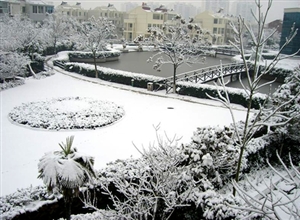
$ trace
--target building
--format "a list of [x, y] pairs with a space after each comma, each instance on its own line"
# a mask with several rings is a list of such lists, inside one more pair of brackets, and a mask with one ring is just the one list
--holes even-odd
[[152, 27], [155, 27], [162, 28], [164, 24], [165, 24], [172, 21], [172, 19], [175, 15], [175, 13], [168, 10], [163, 6], [157, 7], [159, 8], [152, 9], [145, 3], [143, 3], [142, 6], [139, 6], [128, 12], [124, 19], [124, 38], [128, 41], [132, 41], [139, 36], [147, 37], [149, 36], [148, 29]]
[[219, 45], [228, 44], [228, 41], [233, 39], [234, 35], [233, 29], [230, 25], [230, 23], [235, 21], [237, 19], [236, 18], [228, 16], [223, 15], [225, 14], [219, 13], [213, 13], [209, 11], [205, 11], [205, 12], [199, 14], [195, 16], [194, 21], [194, 22], [199, 24], [203, 30], [210, 32], [210, 35], [208, 40], [215, 44]]
[[18, 15], [25, 15], [29, 17], [32, 21], [37, 22], [41, 22], [46, 18], [47, 14], [49, 14], [53, 13], [54, 9], [54, 5], [52, 2], [48, 2], [36, 0], [37, 1], [29, 0], [0, 0], [0, 15], [2, 15], [7, 14], [11, 16]]
[[115, 25], [116, 29], [116, 35], [117, 33], [118, 37], [122, 37], [123, 36], [124, 20], [124, 16], [125, 12], [118, 11], [112, 4], [108, 4], [108, 6], [103, 6], [94, 8], [87, 11], [87, 16], [88, 18], [92, 17], [92, 16], [96, 18], [100, 17], [104, 17], [111, 21]]
[[64, 15], [73, 17], [74, 18], [80, 22], [85, 21], [88, 19], [88, 15], [87, 10], [86, 10], [81, 7], [81, 3], [78, 2], [74, 5], [70, 5], [66, 2], [63, 1], [62, 3], [55, 8], [55, 11], [56, 13], [60, 13]]
[[[284, 14], [282, 28], [281, 38], [280, 43], [280, 47], [282, 47], [286, 41], [286, 39], [290, 34], [291, 28], [295, 23], [295, 29], [296, 29], [300, 30], [300, 8], [285, 8], [284, 10]], [[297, 52], [300, 48], [300, 31], [298, 31], [298, 32], [294, 38], [282, 51], [283, 54], [292, 54]], [[300, 52], [298, 52], [297, 55], [300, 55]]]

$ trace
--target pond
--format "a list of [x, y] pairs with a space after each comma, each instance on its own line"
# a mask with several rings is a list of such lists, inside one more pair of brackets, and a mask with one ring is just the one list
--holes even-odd
[[[127, 71], [131, 72], [140, 73], [157, 76], [164, 77], [168, 77], [173, 76], [173, 67], [171, 64], [167, 64], [163, 65], [160, 72], [153, 69], [154, 62], [148, 63], [147, 64], [147, 60], [157, 52], [130, 52], [128, 53], [121, 53], [118, 61], [108, 62], [104, 63], [100, 63], [97, 65], [101, 66], [119, 70]], [[229, 56], [219, 56], [215, 58], [213, 57], [206, 57], [205, 63], [198, 63], [191, 66], [184, 64], [177, 69], [177, 74], [178, 74], [198, 69], [216, 65], [219, 65], [221, 59], [224, 64], [232, 62]]]
[[[163, 65], [160, 72], [153, 69], [154, 62], [148, 63], [147, 64], [147, 60], [157, 52], [152, 52], [146, 51], [148, 52], [137, 52], [121, 53], [118, 61], [108, 62], [104, 63], [100, 63], [97, 65], [101, 66], [119, 70], [127, 71], [131, 72], [140, 73], [156, 76], [163, 77], [169, 77], [173, 76], [173, 67], [171, 64], [167, 64]], [[177, 74], [178, 74], [194, 70], [216, 65], [220, 65], [221, 61], [223, 64], [232, 63], [230, 56], [222, 55], [217, 55], [217, 57], [211, 57], [207, 56], [205, 63], [200, 63], [194, 64], [190, 66], [186, 64], [184, 64], [177, 69]], [[273, 83], [271, 88], [267, 86], [260, 89], [259, 92], [267, 94], [271, 91], [272, 94], [275, 90], [282, 83], [277, 83]], [[232, 83], [227, 84], [228, 87], [241, 88], [240, 81], [230, 82]], [[247, 84], [246, 79], [242, 79], [244, 83]], [[262, 80], [261, 84], [267, 82], [266, 80]], [[208, 84], [213, 84], [213, 82], [209, 82]]]

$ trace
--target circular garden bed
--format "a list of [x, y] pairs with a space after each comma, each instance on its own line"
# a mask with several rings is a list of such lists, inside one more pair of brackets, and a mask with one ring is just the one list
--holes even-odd
[[71, 97], [67, 97], [65, 98], [60, 98], [44, 101], [24, 103], [20, 106], [15, 107], [9, 114], [9, 118], [15, 122], [28, 127], [52, 130], [71, 129], [93, 129], [111, 124], [121, 118], [124, 114], [123, 108], [112, 102], [96, 100], [91, 98]]

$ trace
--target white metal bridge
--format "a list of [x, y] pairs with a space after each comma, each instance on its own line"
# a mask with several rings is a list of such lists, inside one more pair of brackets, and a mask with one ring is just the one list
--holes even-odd
[[[241, 73], [245, 73], [245, 65], [242, 63], [231, 63], [227, 64], [212, 66], [195, 70], [179, 74], [176, 75], [176, 82], [182, 81], [186, 81], [196, 83], [205, 83], [216, 80], [222, 76], [224, 77], [229, 76], [238, 75]], [[174, 79], [173, 76], [167, 78], [160, 82], [160, 88], [165, 87], [167, 94], [173, 87], [173, 83]]]

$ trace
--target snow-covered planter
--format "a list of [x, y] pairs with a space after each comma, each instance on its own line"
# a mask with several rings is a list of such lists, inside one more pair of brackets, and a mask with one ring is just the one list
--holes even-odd
[[[69, 59], [72, 62], [79, 62], [88, 63], [92, 63], [94, 62], [94, 58], [92, 53], [90, 52], [81, 52], [75, 51], [77, 52], [70, 52], [68, 53]], [[120, 55], [120, 51], [114, 50], [112, 51], [103, 51], [97, 52], [96, 57], [96, 62], [100, 62], [113, 61], [118, 60], [118, 59]]]
[[[218, 89], [222, 92], [223, 88], [218, 86], [212, 85], [202, 84], [198, 84], [190, 82], [178, 82], [177, 85], [180, 89], [178, 89], [178, 93], [182, 95], [186, 95], [200, 98], [204, 98], [208, 99], [207, 93], [209, 96], [218, 98]], [[231, 103], [238, 104], [243, 105], [241, 106], [247, 107], [248, 103], [246, 92], [242, 89], [232, 88], [226, 88], [227, 91], [230, 98]], [[261, 104], [265, 101], [266, 95], [262, 94], [255, 94], [253, 98], [252, 104], [252, 108], [259, 109], [260, 105]]]
[[123, 108], [112, 102], [96, 100], [91, 98], [69, 97], [64, 98], [58, 98], [50, 100], [26, 103], [24, 103], [20, 106], [15, 107], [9, 114], [9, 118], [13, 121], [19, 124], [35, 128], [52, 130], [69, 129], [94, 129], [108, 125], [120, 119], [124, 114]]

